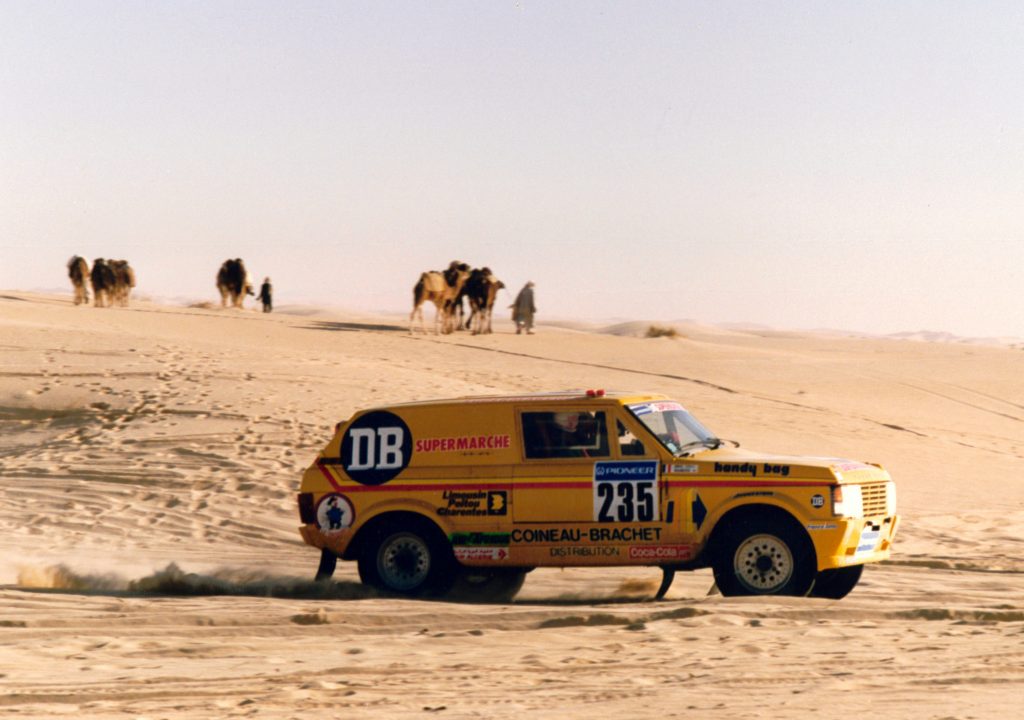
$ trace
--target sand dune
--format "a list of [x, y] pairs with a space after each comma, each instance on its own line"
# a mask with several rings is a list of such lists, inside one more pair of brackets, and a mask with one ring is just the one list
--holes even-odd
[[[630, 323], [617, 330], [541, 326], [530, 338], [502, 332], [489, 336], [410, 336], [400, 318], [289, 307], [273, 314], [140, 303], [129, 309], [73, 308], [69, 297], [7, 292], [0, 299], [0, 715], [16, 717], [163, 718], [235, 717], [675, 717], [794, 718], [874, 713], [900, 718], [1017, 717], [1024, 684], [1024, 356], [1013, 347], [713, 328], [689, 322], [676, 340], [644, 340]], [[509, 607], [384, 599], [359, 584], [354, 569], [343, 563], [331, 585], [312, 584], [317, 554], [299, 542], [294, 495], [300, 473], [340, 419], [369, 404], [477, 393], [547, 390], [567, 387], [645, 388], [675, 395], [717, 433], [761, 450], [850, 457], [884, 463], [897, 480], [904, 520], [892, 562], [868, 569], [860, 586], [843, 601], [727, 599], [712, 593], [707, 571], [680, 576], [666, 600], [651, 602], [661, 575], [655, 570], [537, 570]]]

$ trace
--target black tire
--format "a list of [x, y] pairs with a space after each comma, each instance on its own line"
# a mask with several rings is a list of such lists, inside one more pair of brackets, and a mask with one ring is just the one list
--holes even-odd
[[813, 587], [810, 593], [811, 597], [831, 599], [841, 599], [850, 593], [857, 584], [863, 572], [864, 566], [863, 564], [822, 571], [818, 573]]
[[816, 567], [813, 546], [798, 524], [779, 519], [743, 520], [722, 530], [722, 535], [717, 538], [713, 564], [714, 577], [722, 596], [773, 595], [807, 596], [815, 579]]
[[408, 519], [398, 524], [386, 523], [374, 528], [363, 544], [358, 560], [358, 570], [362, 582], [384, 592], [409, 597], [436, 597], [447, 592], [455, 581], [457, 565], [448, 540], [435, 525], [426, 520]]
[[477, 603], [509, 603], [523, 586], [527, 570], [515, 568], [479, 568], [463, 567], [458, 574], [458, 578], [447, 597], [455, 601]]

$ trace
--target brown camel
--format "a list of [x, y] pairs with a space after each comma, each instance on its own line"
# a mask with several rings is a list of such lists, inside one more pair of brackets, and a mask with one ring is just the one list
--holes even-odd
[[497, 279], [488, 267], [472, 270], [463, 288], [463, 293], [468, 297], [471, 310], [470, 317], [466, 324], [473, 334], [492, 333], [492, 317], [493, 307], [497, 293], [500, 289], [505, 287], [503, 282]]
[[118, 305], [124, 307], [128, 307], [131, 290], [135, 287], [135, 273], [126, 260], [108, 260], [108, 264], [114, 275], [115, 281], [112, 290], [112, 299]]
[[97, 258], [93, 264], [90, 277], [94, 298], [94, 306], [99, 307], [111, 306], [113, 300], [113, 295], [115, 290], [116, 278], [114, 271], [103, 258]]
[[454, 316], [455, 300], [469, 276], [470, 269], [467, 264], [452, 260], [447, 270], [440, 272], [434, 271], [422, 273], [414, 288], [414, 305], [410, 317], [410, 333], [414, 332], [413, 322], [418, 315], [421, 329], [425, 334], [422, 305], [427, 301], [433, 302], [436, 308], [435, 321], [435, 335], [439, 332], [450, 333], [454, 330]]
[[241, 259], [228, 259], [221, 265], [216, 278], [216, 284], [222, 299], [222, 307], [227, 307], [229, 300], [233, 307], [242, 308], [245, 295], [254, 295], [251, 279]]
[[82, 257], [75, 255], [69, 261], [67, 265], [69, 277], [73, 285], [74, 293], [74, 303], [76, 306], [82, 304], [88, 304], [89, 300], [87, 285], [90, 278], [90, 270], [87, 261]]

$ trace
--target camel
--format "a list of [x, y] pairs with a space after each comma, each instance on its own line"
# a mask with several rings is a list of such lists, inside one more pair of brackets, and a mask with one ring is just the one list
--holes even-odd
[[471, 291], [478, 292], [480, 283], [481, 273], [489, 273], [490, 269], [485, 267], [472, 269], [456, 300], [458, 312], [458, 319], [461, 326], [457, 329], [472, 330], [475, 318], [472, 300], [470, 302], [470, 311], [467, 317], [463, 317], [463, 299], [469, 297]]
[[491, 333], [492, 329], [491, 321], [494, 302], [498, 291], [505, 287], [504, 283], [496, 278], [488, 267], [472, 270], [463, 288], [463, 292], [469, 299], [471, 314], [466, 324], [466, 328], [471, 328], [472, 334]]
[[241, 259], [228, 259], [221, 265], [216, 278], [216, 284], [222, 299], [222, 307], [227, 307], [229, 299], [233, 307], [242, 308], [245, 295], [254, 295], [251, 279]]
[[462, 289], [454, 300], [451, 305], [452, 319], [455, 330], [460, 331], [469, 328], [469, 320], [465, 314], [465, 306], [464, 299], [466, 296], [466, 286], [464, 285]]
[[455, 301], [469, 276], [469, 265], [454, 260], [444, 272], [432, 271], [422, 273], [414, 288], [414, 306], [410, 316], [410, 333], [414, 332], [413, 322], [418, 315], [421, 329], [425, 334], [422, 305], [427, 301], [433, 302], [436, 308], [435, 321], [435, 335], [440, 332], [451, 333], [454, 329], [454, 315]]
[[94, 305], [98, 307], [111, 306], [116, 284], [116, 277], [114, 271], [103, 258], [98, 258], [94, 261], [90, 276], [94, 297]]
[[89, 300], [87, 285], [90, 277], [90, 270], [87, 261], [81, 257], [75, 254], [69, 261], [67, 265], [68, 269], [69, 277], [73, 285], [74, 293], [74, 303], [76, 306], [82, 304], [88, 304]]
[[118, 305], [124, 307], [128, 307], [131, 290], [135, 287], [135, 273], [126, 260], [108, 260], [108, 265], [114, 274], [115, 280], [112, 292], [113, 301]]

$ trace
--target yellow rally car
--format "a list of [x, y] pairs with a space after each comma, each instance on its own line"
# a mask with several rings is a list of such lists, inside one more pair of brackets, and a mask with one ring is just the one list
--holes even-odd
[[403, 404], [361, 411], [337, 426], [335, 435], [303, 476], [298, 501], [303, 540], [322, 550], [318, 579], [331, 578], [338, 558], [357, 561], [362, 582], [388, 592], [411, 596], [457, 596], [493, 600], [509, 600], [521, 587], [526, 573], [535, 567], [657, 565], [664, 573], [659, 598], [667, 591], [675, 571], [711, 567], [722, 595], [773, 594], [841, 598], [854, 588], [866, 563], [888, 559], [897, 524], [894, 482], [881, 466], [833, 458], [777, 456], [740, 450], [738, 444], [715, 437], [679, 403], [662, 395], [578, 391], [516, 396], [477, 397]]

